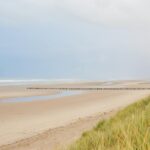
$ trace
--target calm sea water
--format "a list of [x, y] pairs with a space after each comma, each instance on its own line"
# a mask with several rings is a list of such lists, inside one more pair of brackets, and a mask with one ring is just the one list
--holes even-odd
[[0, 103], [9, 103], [24, 102], [39, 101], [48, 100], [54, 100], [59, 98], [64, 97], [75, 95], [78, 95], [83, 93], [83, 91], [62, 91], [58, 93], [53, 95], [41, 96], [36, 96], [26, 97], [22, 97], [12, 98], [0, 99]]

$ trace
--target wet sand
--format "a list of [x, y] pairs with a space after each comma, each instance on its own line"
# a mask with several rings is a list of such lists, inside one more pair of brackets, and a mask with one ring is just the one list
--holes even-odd
[[[0, 86], [0, 100], [5, 98], [20, 97], [32, 96], [45, 95], [55, 94], [56, 91], [55, 90], [51, 91], [49, 90], [50, 91], [44, 90], [38, 90], [40, 91], [34, 90], [27, 90], [27, 87], [34, 87], [34, 85], [20, 85], [14, 86], [10, 85], [12, 86]], [[36, 86], [43, 87], [39, 85], [38, 85]]]
[[[31, 102], [11, 103], [0, 103], [0, 149], [21, 150], [42, 150], [55, 149], [61, 145], [68, 144], [80, 136], [82, 132], [93, 127], [100, 118], [105, 117], [115, 112], [119, 109], [124, 107], [150, 94], [150, 90], [130, 91], [125, 90], [117, 91], [110, 90], [108, 91], [94, 91], [92, 92], [88, 91], [82, 94], [59, 98], [54, 100], [35, 101]], [[8, 86], [7, 88], [0, 87], [1, 98], [8, 97], [20, 96], [43, 95], [51, 94], [60, 91], [47, 90], [43, 90], [39, 91], [35, 90], [27, 91], [26, 87], [18, 87], [11, 89], [7, 90]], [[120, 86], [133, 87], [147, 87], [150, 85], [143, 82], [131, 82], [127, 81], [119, 83], [110, 86], [113, 87]], [[105, 86], [98, 83], [95, 82], [91, 83], [85, 83], [71, 84], [55, 85], [55, 87], [90, 87]], [[54, 87], [51, 85], [38, 85], [38, 87]], [[37, 87], [37, 85], [32, 85], [32, 87]], [[19, 95], [16, 95], [18, 91]]]

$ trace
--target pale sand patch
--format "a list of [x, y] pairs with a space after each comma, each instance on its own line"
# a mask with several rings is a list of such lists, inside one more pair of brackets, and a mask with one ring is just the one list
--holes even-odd
[[23, 139], [12, 144], [3, 146], [2, 145], [1, 150], [52, 150], [60, 150], [64, 149], [71, 143], [79, 138], [83, 132], [92, 129], [100, 120], [105, 119], [106, 119], [115, 114], [120, 109], [116, 109], [106, 113], [107, 112], [87, 117], [78, 119], [78, 120], [69, 124], [65, 126], [57, 127], [59, 128], [50, 129], [40, 134], [38, 134], [29, 138]]

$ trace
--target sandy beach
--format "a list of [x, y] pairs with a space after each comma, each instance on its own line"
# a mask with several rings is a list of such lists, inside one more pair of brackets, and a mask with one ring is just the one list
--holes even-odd
[[[108, 90], [104, 91], [85, 91], [80, 94], [76, 95], [66, 96], [50, 100], [49, 99], [42, 101], [43, 100], [27, 102], [7, 103], [0, 103], [0, 150], [47, 150], [51, 149], [54, 150], [61, 146], [69, 144], [80, 136], [82, 132], [87, 130], [93, 127], [100, 119], [105, 118], [114, 114], [118, 110], [136, 101], [149, 95], [150, 91], [148, 90]], [[31, 87], [150, 87], [148, 82], [142, 81], [117, 81], [119, 82], [108, 83], [110, 84], [95, 82], [73, 83], [69, 84], [47, 85], [33, 85], [19, 86], [11, 87], [13, 86], [0, 87], [0, 100], [6, 98], [15, 97], [19, 97], [43, 95], [51, 95], [61, 92], [57, 90], [30, 90], [26, 88]]]

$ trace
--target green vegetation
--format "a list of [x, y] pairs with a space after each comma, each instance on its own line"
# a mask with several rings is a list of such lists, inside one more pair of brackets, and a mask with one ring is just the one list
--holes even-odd
[[126, 108], [118, 113], [117, 114], [117, 115], [113, 117], [108, 120], [105, 120], [98, 123], [98, 124], [93, 130], [83, 133], [82, 137], [68, 148], [68, 150], [150, 150], [150, 97], [145, 99], [141, 101], [131, 105]]

